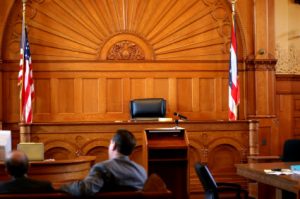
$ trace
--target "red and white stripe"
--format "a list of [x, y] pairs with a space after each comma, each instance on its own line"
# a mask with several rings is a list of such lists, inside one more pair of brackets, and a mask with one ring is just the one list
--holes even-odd
[[238, 105], [240, 100], [239, 93], [238, 71], [237, 60], [237, 45], [235, 27], [234, 11], [233, 10], [232, 17], [232, 24], [231, 37], [230, 56], [230, 60], [229, 79], [229, 120], [237, 120], [238, 114]]
[[27, 33], [24, 22], [23, 20], [22, 27], [22, 35], [20, 47], [20, 62], [18, 78], [18, 84], [20, 87], [20, 118], [21, 122], [28, 123], [32, 123], [32, 102], [35, 94], [34, 91], [33, 77], [32, 66], [30, 51], [29, 44], [27, 36]]

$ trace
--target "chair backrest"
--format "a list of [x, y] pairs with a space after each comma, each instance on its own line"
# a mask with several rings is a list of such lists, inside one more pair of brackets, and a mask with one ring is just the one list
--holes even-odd
[[166, 113], [166, 100], [165, 100], [162, 98], [145, 98], [143, 99], [134, 99], [130, 101], [130, 107], [131, 117], [132, 119], [141, 118], [154, 118], [165, 117]]
[[202, 164], [198, 162], [198, 163], [195, 164], [195, 169], [201, 183], [203, 187], [205, 192], [206, 198], [217, 198], [217, 184], [214, 179], [206, 165]]
[[284, 144], [282, 157], [282, 161], [287, 162], [289, 162], [300, 161], [300, 139], [289, 139], [291, 140], [286, 140]]

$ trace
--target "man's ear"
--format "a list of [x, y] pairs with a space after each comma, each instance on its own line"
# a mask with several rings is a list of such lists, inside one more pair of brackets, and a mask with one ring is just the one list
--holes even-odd
[[117, 147], [116, 146], [115, 142], [113, 141], [111, 141], [112, 146], [112, 150], [115, 151]]

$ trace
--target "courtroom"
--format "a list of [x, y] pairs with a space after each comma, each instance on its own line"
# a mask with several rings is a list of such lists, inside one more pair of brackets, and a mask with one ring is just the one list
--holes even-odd
[[35, 198], [45, 198], [159, 199], [300, 199], [300, 22], [300, 0], [0, 0], [0, 199]]

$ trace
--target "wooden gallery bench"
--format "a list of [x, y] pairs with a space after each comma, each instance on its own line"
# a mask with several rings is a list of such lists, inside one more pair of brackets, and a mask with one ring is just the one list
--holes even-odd
[[[81, 197], [84, 198], [105, 199], [174, 199], [173, 194], [170, 192], [148, 192], [138, 191], [136, 192], [115, 192], [99, 193], [92, 197]], [[56, 192], [58, 193], [28, 194], [0, 194], [0, 199], [52, 199], [60, 199], [60, 198], [64, 199], [68, 199], [79, 198], [63, 193], [62, 193]]]

